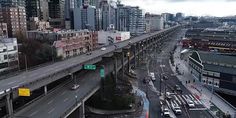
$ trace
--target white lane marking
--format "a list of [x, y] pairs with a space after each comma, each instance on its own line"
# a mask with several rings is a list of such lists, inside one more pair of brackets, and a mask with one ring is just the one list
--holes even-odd
[[22, 85], [20, 84], [22, 84], [26, 81], [24, 81], [17, 84], [20, 86]]
[[63, 96], [65, 94], [65, 90], [62, 94], [61, 92], [61, 96]]
[[203, 104], [202, 103], [199, 99], [195, 98], [197, 97], [193, 95], [193, 97], [197, 100], [199, 104]]
[[47, 103], [48, 105], [52, 103], [54, 100], [52, 100]]
[[190, 94], [189, 96], [195, 103], [196, 104], [198, 105], [199, 104], [198, 101], [196, 101]]
[[189, 110], [201, 111], [206, 110], [208, 109], [206, 108], [190, 108]]
[[191, 100], [188, 95], [185, 95], [186, 99]]
[[19, 85], [18, 85], [15, 86], [10, 88], [15, 89], [19, 87]]
[[36, 114], [38, 113], [38, 111], [34, 111], [34, 112], [30, 114], [30, 118], [31, 117]]
[[69, 99], [67, 98], [63, 100], [65, 101], [63, 102], [65, 102]]
[[183, 94], [182, 96], [186, 102], [187, 104], [187, 100]]
[[7, 83], [7, 85], [9, 85], [17, 82], [18, 81], [14, 81]]
[[9, 92], [10, 90], [11, 89], [7, 89], [6, 92]]
[[185, 102], [180, 95], [177, 95], [179, 99], [180, 99], [183, 104], [187, 104]]
[[55, 109], [56, 108], [52, 108], [48, 113], [48, 114], [52, 113]]
[[180, 101], [177, 97], [178, 96], [174, 95], [175, 98], [180, 105], [182, 105]]
[[169, 108], [170, 106], [170, 104], [167, 100], [166, 102], [168, 106]]
[[190, 93], [189, 97], [193, 100], [195, 100]]
[[5, 93], [6, 92], [2, 91], [1, 90], [0, 95]]

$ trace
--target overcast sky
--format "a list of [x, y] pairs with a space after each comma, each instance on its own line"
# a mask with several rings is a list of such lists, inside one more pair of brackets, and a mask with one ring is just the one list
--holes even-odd
[[172, 13], [181, 12], [185, 13], [187, 15], [207, 16], [223, 16], [236, 15], [236, 0], [121, 0], [122, 3], [126, 5], [136, 6], [140, 6], [145, 12], [149, 12], [159, 14], [164, 12], [168, 12]]

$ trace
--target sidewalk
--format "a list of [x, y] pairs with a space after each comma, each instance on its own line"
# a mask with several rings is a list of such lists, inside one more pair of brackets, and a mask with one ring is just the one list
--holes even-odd
[[[174, 59], [175, 65], [178, 65], [179, 71], [183, 74], [181, 75], [177, 75], [177, 77], [188, 90], [198, 99], [203, 103], [203, 105], [209, 109], [210, 109], [212, 105], [211, 102], [215, 105], [222, 111], [225, 113], [229, 112], [228, 113], [233, 117], [230, 118], [234, 118], [235, 111], [231, 106], [226, 103], [220, 98], [214, 94], [205, 87], [198, 81], [195, 78], [189, 71], [188, 66], [186, 61], [180, 59], [180, 53], [181, 49], [182, 48], [178, 47], [175, 52], [174, 55]], [[172, 66], [171, 67], [172, 71], [176, 73], [175, 66], [170, 65]], [[192, 83], [187, 84], [186, 85], [186, 81], [190, 81]], [[195, 80], [194, 84], [193, 85], [193, 80]]]

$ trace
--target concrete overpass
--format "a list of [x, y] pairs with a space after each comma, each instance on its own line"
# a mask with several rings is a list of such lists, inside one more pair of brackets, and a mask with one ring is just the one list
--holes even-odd
[[[156, 32], [142, 35], [123, 42], [118, 43], [116, 47], [112, 45], [107, 47], [106, 51], [97, 50], [93, 51], [91, 55], [83, 55], [59, 62], [34, 70], [22, 73], [16, 76], [11, 77], [7, 79], [0, 81], [0, 97], [5, 97], [7, 104], [7, 110], [9, 116], [13, 116], [13, 109], [12, 100], [18, 96], [17, 91], [19, 87], [26, 87], [33, 91], [39, 88], [44, 86], [45, 90], [45, 93], [47, 93], [47, 85], [53, 82], [70, 74], [70, 73], [74, 73], [82, 69], [82, 64], [94, 64], [101, 61], [103, 57], [112, 57], [115, 53], [119, 53], [122, 55], [121, 62], [122, 71], [124, 72], [124, 53], [128, 51], [133, 53], [130, 55], [137, 55], [131, 57], [135, 60], [140, 57], [139, 55], [143, 50], [151, 45], [153, 45], [159, 41], [162, 38], [180, 27], [176, 26], [171, 28]], [[99, 88], [99, 84], [98, 85], [90, 86], [95, 88], [86, 88], [89, 90], [80, 100], [76, 106], [80, 106], [86, 98], [91, 97], [90, 92], [95, 92]], [[129, 64], [130, 59], [127, 59], [128, 66]], [[119, 68], [115, 68], [116, 72], [120, 69]], [[109, 73], [114, 69], [106, 71]], [[114, 65], [118, 66], [116, 61]], [[78, 96], [81, 95], [78, 91]], [[64, 114], [65, 116], [70, 112]], [[85, 82], [85, 87], [86, 86], [87, 82]], [[32, 107], [37, 107], [36, 105]], [[100, 83], [99, 80], [97, 83]], [[113, 68], [115, 67], [110, 67]]]

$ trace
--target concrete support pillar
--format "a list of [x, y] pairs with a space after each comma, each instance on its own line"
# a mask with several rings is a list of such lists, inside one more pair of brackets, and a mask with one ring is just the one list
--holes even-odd
[[118, 71], [117, 67], [118, 69], [117, 62], [117, 57], [115, 55], [114, 60], [114, 73], [115, 71], [114, 76], [114, 80], [116, 86], [117, 83], [117, 78], [118, 80], [117, 72], [118, 74], [117, 70]]
[[144, 58], [144, 44], [142, 42], [141, 46], [142, 52], [141, 50], [142, 54], [142, 61]]
[[44, 86], [44, 91], [45, 95], [46, 95], [48, 91], [47, 90], [47, 85]]
[[136, 46], [135, 44], [133, 51], [134, 57], [134, 67], [136, 67], [137, 63], [135, 62], [137, 62], [136, 58], [137, 60], [136, 55], [136, 51], [137, 53]]
[[80, 107], [79, 108], [79, 118], [85, 118], [85, 112], [84, 101], [82, 101], [82, 103]]
[[10, 93], [6, 95], [6, 108], [9, 118], [12, 118], [13, 116], [13, 107], [12, 100], [13, 102], [12, 94]]
[[129, 49], [127, 53], [128, 62], [128, 66], [127, 69], [129, 73], [130, 71], [130, 59], [131, 53], [130, 55], [130, 51]]
[[138, 63], [137, 63], [139, 67], [140, 61], [140, 52], [139, 54], [140, 49], [140, 45], [139, 43], [137, 48], [138, 56], [137, 54], [138, 60], [137, 58], [138, 62], [137, 60]]
[[122, 66], [122, 80], [124, 77], [124, 52], [122, 50], [122, 58], [121, 62]]

